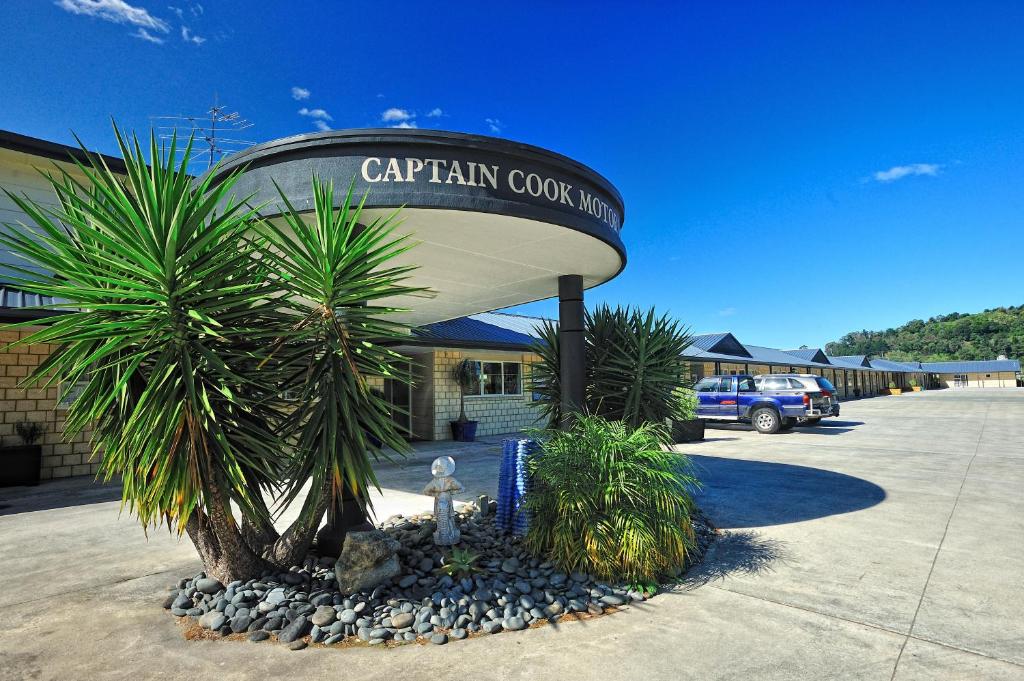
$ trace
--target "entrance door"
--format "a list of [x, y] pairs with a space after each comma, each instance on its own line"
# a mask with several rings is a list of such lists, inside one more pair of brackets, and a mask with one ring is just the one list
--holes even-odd
[[968, 386], [968, 379], [967, 374], [954, 374], [954, 388], [964, 388]]

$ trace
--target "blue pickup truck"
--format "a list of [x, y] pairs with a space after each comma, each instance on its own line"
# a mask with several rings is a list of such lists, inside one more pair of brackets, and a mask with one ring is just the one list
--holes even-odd
[[694, 388], [698, 399], [697, 416], [709, 421], [749, 421], [759, 433], [773, 434], [791, 428], [799, 422], [816, 423], [823, 417], [839, 415], [839, 406], [833, 390], [829, 390], [813, 380], [819, 378], [793, 374], [764, 376], [736, 375], [711, 376], [700, 380]]

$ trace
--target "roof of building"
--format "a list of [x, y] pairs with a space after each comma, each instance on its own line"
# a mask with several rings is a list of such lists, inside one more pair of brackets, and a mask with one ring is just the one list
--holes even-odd
[[702, 334], [693, 337], [690, 348], [683, 352], [689, 357], [689, 350], [694, 348], [698, 350], [725, 356], [741, 358], [750, 358], [750, 351], [729, 332], [722, 333]]
[[61, 300], [46, 296], [25, 292], [19, 289], [0, 284], [0, 318], [7, 320], [40, 318], [57, 315], [63, 312], [59, 309], [45, 309], [44, 306], [59, 304]]
[[[67, 145], [4, 130], [0, 130], [0, 148], [9, 149], [15, 151], [58, 161], [69, 162], [74, 159], [80, 162], [87, 162], [86, 152], [80, 147]], [[89, 153], [100, 158], [115, 172], [124, 173], [126, 169], [123, 159], [108, 155], [94, 152]]]
[[815, 367], [830, 367], [829, 363], [822, 363], [806, 359], [801, 359], [788, 352], [772, 348], [745, 344], [745, 346], [751, 354], [751, 361], [763, 364], [790, 366]]
[[507, 347], [511, 349], [524, 349], [533, 344], [539, 336], [536, 330], [545, 320], [541, 318], [502, 313], [489, 312], [462, 317], [426, 325], [413, 329], [413, 336], [432, 345], [443, 345], [485, 347]]
[[910, 362], [900, 362], [889, 360], [882, 358], [872, 358], [868, 360], [871, 368], [883, 371], [894, 372], [922, 372], [921, 367]]
[[867, 356], [863, 355], [851, 355], [849, 356], [827, 356], [830, 363], [836, 366], [840, 366], [846, 368], [858, 368], [856, 369], [870, 368], [870, 364], [868, 363]]
[[798, 348], [800, 349], [788, 350], [783, 350], [788, 354], [793, 355], [802, 360], [811, 361], [822, 364], [830, 364], [830, 361], [822, 349], [818, 348]]
[[1003, 360], [948, 361], [940, 362], [921, 362], [922, 370], [931, 373], [942, 373], [1019, 372], [1021, 369], [1020, 360], [1011, 359]]

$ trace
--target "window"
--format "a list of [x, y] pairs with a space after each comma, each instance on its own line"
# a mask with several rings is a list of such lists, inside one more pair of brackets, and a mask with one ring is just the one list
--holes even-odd
[[767, 390], [789, 390], [789, 381], [783, 377], [769, 377], [764, 380], [762, 389]]
[[788, 379], [789, 383], [791, 389], [804, 390], [805, 388], [803, 383], [797, 379], [790, 378]]
[[750, 377], [746, 377], [739, 379], [739, 385], [738, 392], [756, 392], [758, 389], [754, 379]]
[[695, 391], [701, 393], [718, 392], [718, 387], [720, 382], [718, 378], [705, 378], [698, 382], [695, 387]]
[[522, 365], [518, 362], [499, 362], [476, 362], [480, 379], [480, 388], [476, 393], [470, 392], [466, 395], [496, 396], [501, 395], [522, 395]]
[[730, 377], [725, 377], [721, 379], [721, 384], [718, 392], [731, 392], [733, 388], [734, 379]]

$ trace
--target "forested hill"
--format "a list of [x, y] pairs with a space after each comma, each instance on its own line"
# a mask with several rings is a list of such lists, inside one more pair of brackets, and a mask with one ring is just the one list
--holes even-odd
[[926, 321], [913, 320], [897, 328], [880, 331], [862, 331], [847, 333], [839, 341], [827, 343], [825, 350], [828, 355], [868, 355], [896, 360], [916, 360], [927, 361], [996, 359], [1000, 354], [1012, 359], [1024, 359], [1024, 305], [1011, 307], [1002, 307], [971, 314], [954, 313], [930, 318]]

